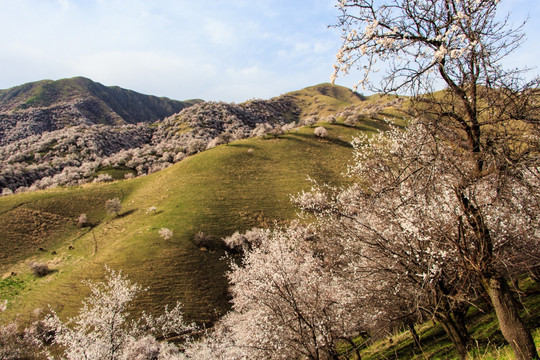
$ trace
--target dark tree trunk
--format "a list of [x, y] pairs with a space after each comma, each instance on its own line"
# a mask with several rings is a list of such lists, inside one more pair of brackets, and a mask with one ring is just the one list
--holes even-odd
[[452, 342], [456, 348], [462, 360], [467, 357], [467, 349], [466, 336], [463, 335], [458, 327], [455, 322], [449, 314], [442, 315], [437, 315], [439, 321]]
[[338, 353], [335, 349], [329, 349], [325, 357], [324, 355], [320, 358], [331, 360], [340, 360], [340, 357]]
[[463, 338], [466, 345], [468, 345], [470, 341], [470, 335], [467, 329], [465, 323], [466, 325], [465, 317], [468, 310], [468, 306], [466, 305], [456, 307], [453, 311], [454, 319], [459, 332], [460, 332]]
[[499, 277], [493, 277], [484, 281], [487, 291], [490, 296], [492, 303], [498, 319], [500, 328], [503, 335], [513, 349], [516, 359], [521, 360], [526, 360], [539, 359], [538, 353], [535, 346], [534, 341], [530, 332], [521, 319], [518, 313], [518, 306], [505, 280]]
[[407, 320], [407, 326], [412, 336], [416, 347], [420, 349], [422, 349], [420, 338], [414, 327], [414, 322], [410, 320]]
[[361, 355], [359, 349], [359, 347], [355, 344], [353, 340], [349, 338], [345, 338], [345, 339], [351, 346], [354, 351], [357, 360], [361, 360]]

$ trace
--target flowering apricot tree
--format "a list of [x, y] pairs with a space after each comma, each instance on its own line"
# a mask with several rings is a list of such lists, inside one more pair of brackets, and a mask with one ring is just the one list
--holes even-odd
[[119, 272], [108, 269], [107, 282], [90, 285], [92, 294], [85, 300], [78, 316], [63, 322], [54, 311], [44, 321], [45, 325], [50, 329], [54, 335], [52, 339], [53, 344], [57, 344], [63, 351], [63, 356], [68, 359], [120, 359], [149, 358], [181, 358], [178, 349], [173, 345], [166, 342], [157, 342], [155, 335], [164, 338], [172, 334], [179, 334], [184, 335], [196, 329], [194, 324], [185, 324], [180, 304], [171, 310], [166, 309], [164, 314], [156, 318], [152, 316], [145, 314], [138, 319], [130, 320], [128, 306], [138, 292], [142, 291], [140, 285], [133, 283]]
[[[522, 272], [538, 266], [538, 222], [539, 136], [538, 79], [527, 82], [521, 79], [521, 70], [504, 71], [500, 61], [519, 45], [523, 36], [519, 29], [510, 28], [506, 20], [496, 21], [497, 0], [390, 0], [385, 2], [372, 0], [341, 0], [338, 5], [342, 11], [339, 25], [344, 29], [344, 44], [338, 53], [333, 78], [355, 66], [365, 70], [360, 83], [387, 92], [405, 91], [411, 95], [409, 111], [416, 118], [403, 136], [393, 132], [385, 150], [391, 156], [380, 159], [357, 152], [358, 158], [351, 171], [373, 183], [356, 189], [360, 216], [353, 217], [373, 236], [365, 244], [380, 239], [394, 241], [404, 234], [397, 235], [395, 226], [399, 225], [399, 231], [439, 244], [425, 249], [457, 259], [455, 270], [461, 273], [461, 277], [484, 287], [496, 312], [502, 332], [512, 347], [518, 359], [539, 358], [532, 337], [520, 318], [507, 281], [511, 271]], [[368, 77], [380, 64], [387, 70], [379, 85], [373, 85]], [[358, 149], [380, 155], [373, 143], [363, 147], [357, 142]], [[377, 202], [384, 210], [369, 207], [368, 199]], [[386, 229], [373, 226], [385, 219], [389, 222]]]
[[298, 358], [321, 359], [338, 359], [337, 344], [344, 341], [351, 343], [363, 330], [362, 326], [375, 316], [373, 311], [365, 311], [363, 296], [356, 291], [364, 284], [358, 281], [356, 286], [351, 286], [346, 278], [334, 275], [322, 258], [318, 256], [313, 246], [314, 234], [310, 229], [294, 224], [284, 229], [258, 231], [254, 229], [244, 235], [236, 234], [227, 241], [228, 245], [235, 248], [244, 243], [244, 257], [241, 264], [233, 264], [229, 276], [233, 298], [233, 311], [222, 319], [201, 343], [195, 344], [186, 352], [190, 358], [255, 359], [289, 359]]
[[169, 240], [171, 239], [173, 235], [173, 231], [167, 228], [161, 228], [158, 232], [159, 235], [165, 240]]
[[445, 83], [452, 82], [459, 86], [466, 83], [470, 85], [490, 81], [498, 81], [501, 75], [499, 65], [500, 60], [519, 45], [523, 36], [520, 32], [508, 27], [506, 21], [500, 22], [495, 21], [495, 14], [499, 0], [338, 0], [338, 6], [342, 12], [338, 26], [344, 29], [343, 45], [337, 54], [337, 61], [332, 79], [336, 79], [339, 73], [348, 74], [353, 65], [364, 71], [363, 76], [359, 83], [367, 86], [371, 85], [369, 76], [381, 67], [387, 71], [380, 85], [374, 88], [379, 91], [425, 90], [435, 81], [434, 74], [440, 77]]
[[[451, 143], [438, 138], [421, 122], [411, 122], [405, 132], [398, 129], [371, 137], [361, 136], [354, 141], [356, 159], [348, 173], [356, 179], [355, 184], [343, 189], [316, 187], [309, 193], [300, 194], [295, 200], [304, 209], [317, 214], [327, 231], [333, 233], [323, 252], [327, 257], [340, 248], [334, 258], [338, 259], [340, 253], [347, 253], [352, 268], [391, 284], [383, 297], [394, 297], [396, 304], [401, 297], [399, 293], [407, 294], [405, 307], [411, 312], [418, 311], [432, 315], [439, 320], [463, 357], [466, 355], [467, 332], [460, 322], [464, 303], [475, 300], [477, 294], [487, 290], [498, 314], [512, 308], [513, 303], [497, 304], [493, 296], [509, 296], [510, 292], [502, 283], [514, 272], [521, 272], [538, 265], [538, 231], [540, 227], [536, 214], [539, 209], [539, 181], [537, 168], [524, 166], [510, 174], [503, 171], [491, 171], [471, 179], [471, 173], [475, 168], [475, 160]], [[464, 206], [464, 197], [468, 205], [475, 208], [477, 219], [471, 215], [471, 208]], [[499, 288], [491, 289], [494, 283], [499, 284]]]

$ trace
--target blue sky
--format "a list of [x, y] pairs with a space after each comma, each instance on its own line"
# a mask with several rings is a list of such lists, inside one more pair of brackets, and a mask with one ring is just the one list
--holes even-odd
[[[76, 76], [85, 76], [106, 85], [116, 85], [143, 93], [168, 97], [180, 100], [191, 98], [240, 102], [253, 98], [269, 98], [286, 92], [329, 81], [336, 52], [340, 45], [340, 30], [327, 27], [335, 22], [339, 13], [331, 0], [0, 0], [0, 30], [2, 34], [0, 42], [0, 89], [42, 79], [57, 79]], [[528, 41], [509, 61], [512, 66], [531, 66], [540, 68], [540, 23], [534, 16], [540, 16], [540, 0], [501, 0], [502, 11], [512, 13], [511, 19], [516, 22], [530, 18], [525, 30]], [[353, 74], [336, 82], [341, 85], [351, 87], [359, 80]]]

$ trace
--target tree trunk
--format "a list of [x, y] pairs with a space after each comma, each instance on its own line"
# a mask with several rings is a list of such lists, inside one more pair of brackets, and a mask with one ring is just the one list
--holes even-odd
[[345, 338], [345, 339], [351, 346], [354, 351], [354, 352], [356, 356], [356, 360], [361, 360], [361, 355], [359, 349], [359, 347], [355, 344], [353, 340], [349, 338]]
[[335, 349], [336, 348], [332, 348], [327, 351], [325, 355], [323, 351], [323, 356], [321, 356], [321, 359], [334, 360], [340, 360], [340, 357], [338, 353]]
[[468, 309], [468, 305], [463, 304], [462, 306], [455, 307], [453, 311], [452, 311], [455, 322], [458, 330], [462, 336], [466, 345], [469, 344], [470, 340], [470, 335], [467, 329], [465, 323], [466, 325], [465, 317]]
[[413, 338], [415, 345], [420, 349], [422, 349], [420, 338], [414, 327], [414, 322], [410, 320], [407, 320], [407, 326]]
[[503, 335], [513, 349], [516, 359], [521, 360], [526, 360], [539, 359], [538, 353], [535, 346], [534, 341], [530, 332], [519, 316], [518, 311], [518, 307], [505, 280], [499, 277], [494, 277], [489, 279], [485, 279], [484, 284], [489, 295], [498, 319], [500, 328]]
[[455, 322], [449, 314], [443, 315], [438, 315], [438, 319], [447, 334], [456, 348], [462, 360], [467, 357], [467, 350], [466, 337], [461, 332]]

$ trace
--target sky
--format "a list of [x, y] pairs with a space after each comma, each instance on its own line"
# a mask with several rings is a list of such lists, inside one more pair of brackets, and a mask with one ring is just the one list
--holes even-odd
[[[335, 0], [0, 0], [0, 90], [33, 81], [84, 76], [108, 86], [116, 85], [142, 93], [180, 100], [195, 98], [217, 101], [240, 102], [255, 98], [265, 99], [309, 86], [329, 81], [336, 53], [341, 44], [340, 30], [328, 26], [335, 24], [339, 15]], [[540, 15], [540, 0], [501, 0], [501, 12], [511, 12], [511, 21], [517, 23], [530, 17], [525, 27], [527, 42], [508, 60], [511, 66], [537, 66], [536, 73], [540, 73], [540, 21], [534, 17]], [[352, 88], [360, 78], [354, 73], [344, 78], [338, 78], [337, 84]]]

